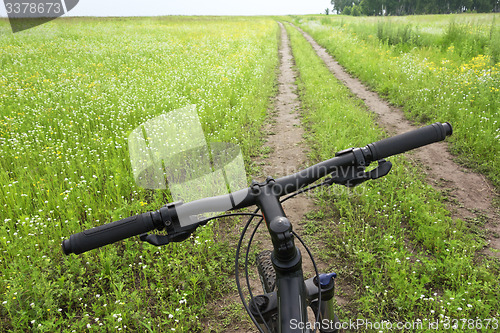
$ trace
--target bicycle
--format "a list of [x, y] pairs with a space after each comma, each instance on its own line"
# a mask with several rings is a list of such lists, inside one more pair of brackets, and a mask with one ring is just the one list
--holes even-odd
[[[337, 332], [341, 325], [334, 311], [334, 285], [335, 273], [319, 274], [312, 255], [301, 239], [293, 232], [291, 223], [287, 218], [282, 206], [283, 201], [319, 186], [329, 186], [335, 184], [351, 187], [358, 185], [365, 181], [379, 178], [388, 174], [393, 166], [385, 158], [436, 142], [443, 140], [452, 133], [452, 126], [448, 123], [435, 123], [412, 131], [369, 144], [360, 148], [350, 148], [336, 153], [335, 157], [317, 164], [291, 175], [276, 179], [269, 177], [263, 182], [253, 181], [249, 187], [235, 192], [213, 197], [204, 198], [185, 203], [181, 202], [170, 203], [157, 210], [126, 218], [74, 234], [62, 242], [62, 250], [67, 256], [71, 253], [78, 254], [131, 237], [139, 235], [141, 240], [156, 246], [161, 246], [173, 242], [180, 242], [186, 239], [199, 227], [205, 225], [212, 219], [237, 215], [246, 215], [250, 217], [243, 230], [237, 247], [235, 265], [236, 281], [242, 302], [251, 319], [260, 332], [309, 332], [318, 330], [323, 333], [328, 332]], [[254, 217], [261, 217], [250, 238], [245, 255], [245, 272], [247, 285], [249, 286], [248, 269], [248, 259], [251, 242], [259, 225], [264, 219], [273, 244], [273, 251], [264, 251], [258, 254], [257, 259], [258, 272], [263, 285], [263, 294], [254, 297], [249, 287], [250, 303], [246, 302], [240, 283], [239, 261], [242, 242], [251, 222]], [[295, 245], [294, 237], [301, 241], [313, 262], [315, 273], [314, 277], [304, 280], [302, 268], [302, 255]], [[200, 218], [199, 214], [240, 209], [254, 205], [258, 206], [254, 212], [240, 212]], [[308, 322], [307, 306], [312, 308], [315, 318], [312, 324]], [[376, 168], [366, 172], [366, 167], [375, 161], [379, 162]], [[147, 234], [155, 230], [166, 230], [166, 235]], [[311, 184], [323, 178], [319, 184]]]

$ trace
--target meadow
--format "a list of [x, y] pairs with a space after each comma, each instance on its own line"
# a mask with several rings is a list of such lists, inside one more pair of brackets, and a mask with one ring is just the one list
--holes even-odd
[[500, 46], [500, 23], [494, 14], [466, 14], [462, 15], [434, 15], [379, 18], [373, 17], [356, 18], [341, 16], [295, 18], [295, 22], [307, 31], [339, 61], [345, 68], [395, 104], [402, 106], [408, 117], [419, 123], [429, 123], [445, 119], [453, 124], [456, 130], [452, 140], [452, 151], [458, 155], [461, 162], [487, 175], [497, 189], [500, 185], [499, 171], [500, 167]]
[[[341, 322], [347, 322], [354, 317], [372, 322], [404, 322], [421, 323], [425, 329], [431, 320], [441, 322], [440, 331], [445, 331], [443, 322], [452, 327], [455, 319], [472, 318], [473, 325], [490, 323], [484, 319], [498, 317], [498, 261], [480, 256], [479, 252], [485, 244], [477, 225], [468, 221], [452, 218], [446, 207], [446, 197], [426, 183], [423, 168], [411, 163], [403, 156], [389, 158], [394, 163], [391, 173], [385, 177], [365, 184], [350, 191], [326, 189], [317, 193], [320, 210], [308, 214], [306, 228], [311, 239], [322, 244], [315, 252], [339, 274], [336, 293], [348, 301], [337, 309]], [[375, 125], [375, 115], [366, 112], [361, 101], [354, 98], [349, 90], [333, 77], [307, 41], [295, 28], [287, 27], [291, 39], [294, 56], [299, 73], [298, 85], [303, 106], [303, 116], [311, 149], [310, 157], [312, 161], [323, 161], [342, 148], [361, 146], [384, 137], [383, 131]], [[462, 320], [454, 329], [465, 328]]]
[[250, 154], [258, 154], [261, 124], [266, 116], [269, 100], [274, 91], [274, 70], [277, 64], [277, 24], [267, 19], [181, 18], [157, 19], [90, 19], [62, 19], [12, 36], [5, 20], [0, 24], [0, 199], [1, 213], [0, 242], [2, 250], [0, 293], [2, 297], [0, 331], [142, 331], [168, 327], [182, 331], [199, 330], [208, 295], [216, 296], [232, 266], [233, 252], [226, 242], [216, 240], [211, 226], [185, 243], [158, 249], [141, 243], [136, 239], [79, 256], [64, 257], [61, 250], [61, 240], [84, 229], [138, 213], [157, 209], [171, 199], [163, 192], [143, 189], [135, 185], [130, 166], [127, 143], [128, 134], [142, 122], [176, 108], [196, 103], [203, 128], [209, 140], [238, 143], [250, 168]]
[[[252, 159], [268, 152], [262, 149], [262, 126], [273, 108], [278, 60], [278, 25], [272, 18], [168, 17], [162, 18], [59, 19], [33, 29], [12, 35], [7, 21], [0, 21], [0, 221], [0, 269], [0, 331], [68, 332], [137, 331], [204, 331], [206, 322], [217, 320], [207, 306], [231, 291], [234, 249], [230, 234], [241, 226], [240, 220], [226, 220], [201, 228], [187, 241], [156, 248], [135, 238], [77, 256], [63, 256], [60, 241], [86, 228], [158, 208], [171, 199], [163, 190], [147, 190], [135, 185], [128, 156], [127, 137], [140, 123], [177, 108], [195, 103], [208, 140], [240, 144], [248, 174], [259, 172]], [[479, 222], [452, 219], [442, 195], [427, 184], [422, 169], [399, 156], [390, 175], [351, 191], [317, 191], [318, 210], [308, 213], [305, 226], [311, 241], [320, 232], [324, 246], [315, 253], [339, 274], [338, 294], [351, 299], [349, 307], [338, 307], [341, 320], [356, 318], [417, 321], [469, 318], [479, 321], [499, 316], [498, 261], [479, 254], [485, 243]], [[498, 126], [499, 68], [492, 52], [498, 24], [491, 14], [463, 24], [462, 19], [476, 16], [458, 16], [454, 22], [460, 28], [470, 25], [487, 40], [481, 48], [468, 48], [457, 42], [438, 44], [452, 25], [445, 16], [418, 16], [419, 44], [396, 42], [411, 18], [367, 18], [312, 16], [279, 18], [292, 21], [307, 30], [351, 71], [406, 110], [408, 116], [418, 122], [450, 121], [454, 127], [453, 148], [463, 161], [483, 171], [498, 185], [500, 131]], [[335, 80], [301, 35], [287, 24], [298, 74], [297, 81], [310, 151], [310, 164], [331, 157], [337, 150], [363, 145], [384, 137], [375, 120], [341, 83]], [[246, 320], [239, 303], [215, 326], [222, 331]]]

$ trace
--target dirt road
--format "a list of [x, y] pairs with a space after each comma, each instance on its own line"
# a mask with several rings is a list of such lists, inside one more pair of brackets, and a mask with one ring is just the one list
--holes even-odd
[[[456, 163], [448, 150], [448, 144], [444, 142], [439, 142], [414, 151], [410, 156], [423, 165], [427, 173], [427, 180], [431, 185], [449, 196], [448, 206], [454, 218], [482, 221], [486, 216], [487, 222], [483, 225], [490, 245], [484, 251], [489, 254], [500, 257], [500, 217], [497, 210], [493, 205], [493, 200], [496, 195], [493, 188], [483, 175], [468, 170]], [[418, 128], [405, 118], [401, 109], [391, 105], [376, 93], [368, 89], [360, 80], [349, 75], [333, 57], [308, 34], [301, 29], [296, 27], [308, 41], [335, 77], [343, 83], [358, 97], [363, 100], [368, 110], [378, 115], [378, 125], [383, 128], [392, 135], [398, 134]]]

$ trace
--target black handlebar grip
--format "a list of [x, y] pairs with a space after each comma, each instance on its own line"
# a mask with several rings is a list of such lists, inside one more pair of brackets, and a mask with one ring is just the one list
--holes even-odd
[[71, 235], [70, 238], [63, 241], [62, 246], [63, 252], [67, 255], [71, 253], [80, 254], [87, 251], [124, 239], [151, 231], [155, 228], [152, 217], [150, 212], [148, 212], [103, 225]]
[[452, 126], [447, 122], [443, 124], [438, 122], [406, 133], [405, 133], [381, 140], [367, 145], [371, 152], [373, 161], [379, 160], [390, 156], [398, 154], [432, 143], [444, 140], [448, 136], [452, 134]]

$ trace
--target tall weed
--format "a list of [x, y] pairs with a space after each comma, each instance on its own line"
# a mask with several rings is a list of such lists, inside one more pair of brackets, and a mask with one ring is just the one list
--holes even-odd
[[453, 47], [456, 54], [465, 59], [468, 60], [480, 54], [484, 54], [489, 43], [488, 36], [480, 32], [480, 28], [476, 25], [469, 23], [461, 24], [451, 21], [442, 37], [441, 50], [445, 52], [448, 48]]

